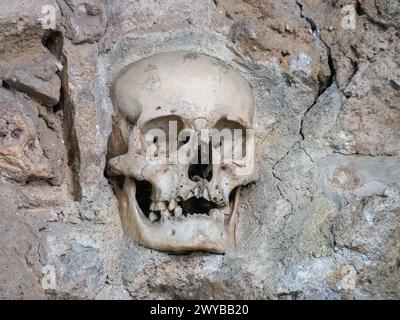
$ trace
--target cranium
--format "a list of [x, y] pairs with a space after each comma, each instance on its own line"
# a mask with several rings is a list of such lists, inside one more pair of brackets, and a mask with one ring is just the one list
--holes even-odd
[[[257, 171], [254, 167], [254, 145], [249, 146], [247, 137], [243, 142], [228, 138], [214, 142], [207, 133], [207, 129], [228, 129], [228, 133], [236, 129], [251, 129], [254, 112], [254, 99], [251, 88], [243, 76], [221, 61], [206, 55], [182, 51], [154, 55], [131, 64], [122, 70], [113, 82], [112, 99], [116, 112], [113, 123], [113, 133], [109, 141], [108, 172], [113, 183], [119, 202], [119, 208], [125, 234], [133, 238], [137, 243], [156, 250], [175, 252], [201, 250], [222, 253], [235, 244], [235, 226], [240, 187], [256, 180]], [[235, 149], [238, 144], [247, 147], [242, 159], [236, 161], [222, 156], [210, 164], [204, 163], [201, 156], [208, 149], [208, 155], [213, 155], [226, 146]], [[168, 135], [170, 123], [175, 123], [179, 132], [192, 132], [184, 139], [172, 138]], [[165, 162], [165, 155], [179, 157], [183, 155], [191, 161]], [[159, 139], [150, 134], [156, 128], [167, 134]], [[238, 174], [237, 168], [246, 168], [245, 174]], [[200, 158], [200, 163], [196, 164], [194, 160]], [[170, 149], [173, 144], [177, 149]]]

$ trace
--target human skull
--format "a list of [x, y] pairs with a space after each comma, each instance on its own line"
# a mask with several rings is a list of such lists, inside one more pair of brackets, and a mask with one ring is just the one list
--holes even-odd
[[[257, 176], [254, 160], [254, 143], [248, 144], [254, 113], [254, 99], [251, 88], [243, 76], [221, 61], [206, 55], [183, 51], [158, 54], [130, 64], [119, 73], [113, 83], [112, 99], [116, 112], [113, 123], [113, 132], [109, 140], [108, 172], [119, 201], [119, 208], [125, 234], [140, 244], [152, 249], [171, 252], [183, 252], [199, 250], [222, 253], [235, 245], [235, 226], [240, 187], [256, 180]], [[228, 135], [219, 140], [211, 139], [209, 132], [213, 129], [246, 132], [245, 139], [236, 141]], [[221, 150], [237, 149], [244, 146], [247, 152], [240, 159], [225, 157]], [[183, 139], [170, 134], [171, 122], [175, 125], [178, 133], [187, 132]], [[188, 161], [165, 161], [165, 155], [177, 159], [187, 159]], [[208, 150], [208, 160], [213, 157], [213, 161], [203, 161]], [[155, 130], [167, 133], [154, 136]]]

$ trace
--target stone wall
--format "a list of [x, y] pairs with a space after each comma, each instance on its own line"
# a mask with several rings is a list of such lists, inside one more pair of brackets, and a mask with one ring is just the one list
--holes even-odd
[[[184, 299], [188, 298], [215, 299], [400, 299], [400, 4], [397, 0], [332, 1], [310, 0], [200, 0], [129, 1], [125, 0], [46, 0], [24, 1], [0, 0], [0, 298], [11, 299], [31, 298], [42, 299], [86, 298], [91, 299]], [[116, 198], [105, 176], [108, 137], [111, 133], [113, 109], [110, 98], [110, 82], [125, 65], [152, 54], [181, 49], [203, 53], [219, 58], [243, 74], [252, 86], [257, 104], [255, 123], [260, 180], [242, 189], [237, 235], [237, 248], [222, 255], [198, 252], [186, 255], [170, 255], [144, 248], [124, 239]], [[347, 4], [354, 9], [356, 28], [351, 30], [342, 25]], [[55, 273], [55, 282], [47, 283], [49, 266]]]

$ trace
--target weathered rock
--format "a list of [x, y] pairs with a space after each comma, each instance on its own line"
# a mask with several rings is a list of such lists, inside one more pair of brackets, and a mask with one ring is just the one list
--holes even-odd
[[19, 54], [24, 51], [28, 52], [29, 50], [38, 46], [44, 34], [51, 30], [56, 30], [60, 16], [58, 6], [55, 0], [45, 0], [25, 1], [25, 2], [9, 0], [2, 0], [1, 5], [2, 9], [0, 13], [0, 55], [8, 55]]
[[89, 187], [98, 184], [102, 179], [105, 166], [105, 158], [107, 141], [111, 126], [110, 112], [102, 107], [102, 102], [103, 92], [100, 86], [100, 81], [98, 77], [97, 62], [96, 62], [98, 51], [97, 44], [83, 44], [76, 47], [69, 41], [65, 39], [63, 53], [66, 58], [65, 62], [68, 67], [63, 74], [63, 88], [65, 115], [65, 127], [68, 128], [67, 139], [71, 146], [71, 156], [72, 164], [75, 176], [79, 177], [76, 192], [79, 198], [85, 191], [87, 186]]
[[[329, 138], [332, 142], [333, 147], [340, 153], [349, 154], [380, 155], [398, 155], [400, 150], [399, 134], [400, 134], [400, 111], [389, 107], [387, 103], [381, 101], [380, 97], [373, 96], [360, 99], [350, 99], [343, 105], [341, 114], [339, 116], [335, 127], [331, 132]], [[382, 141], [387, 142], [382, 145]]]
[[[117, 1], [41, 0], [19, 2], [2, 0], [0, 16], [0, 171], [0, 298], [161, 299], [185, 298], [216, 299], [255, 298], [278, 299], [400, 299], [399, 259], [400, 245], [399, 215], [400, 81], [399, 1], [391, 0], [289, 1], [219, 0]], [[237, 247], [222, 256], [200, 252], [177, 256], [150, 250], [126, 240], [115, 197], [104, 173], [113, 109], [109, 94], [113, 78], [128, 64], [156, 53], [186, 49], [216, 57], [240, 72], [252, 86], [256, 102], [255, 130], [260, 180], [242, 189], [236, 233]], [[50, 31], [43, 29], [42, 9], [45, 4], [55, 7], [55, 26]], [[42, 266], [54, 267], [56, 285], [52, 290], [42, 285]], [[343, 25], [346, 5], [352, 6], [355, 30]], [[28, 141], [35, 141], [36, 149], [30, 150]]]
[[59, 185], [63, 183], [65, 175], [69, 169], [66, 166], [67, 159], [66, 152], [63, 142], [63, 136], [59, 118], [48, 112], [48, 110], [35, 102], [30, 100], [18, 93], [15, 94], [3, 88], [0, 88], [1, 95], [0, 99], [1, 109], [1, 147], [0, 151], [1, 155], [1, 175], [10, 179], [20, 182], [25, 182], [37, 180], [45, 180], [55, 185]]
[[46, 39], [51, 27], [56, 30], [59, 17], [58, 5], [54, 0], [33, 1], [22, 3], [12, 1], [4, 0], [1, 5], [3, 9], [0, 15], [0, 78], [6, 85], [19, 91], [27, 94], [47, 106], [52, 107], [59, 102], [60, 92], [60, 80], [57, 74], [59, 63], [55, 57], [43, 46], [42, 42]]
[[[344, 101], [334, 127], [327, 138], [336, 151], [348, 154], [382, 155], [397, 155], [399, 150], [398, 135], [399, 130], [398, 126], [400, 98], [396, 89], [392, 84], [392, 80], [398, 79], [400, 62], [398, 58], [398, 38], [393, 27], [382, 31], [379, 25], [371, 24], [365, 16], [355, 10], [356, 30], [344, 29], [341, 23], [343, 15], [340, 8], [351, 3], [344, 1], [335, 7], [327, 4], [318, 4], [314, 1], [302, 1], [303, 14], [311, 19], [319, 26], [322, 38], [331, 49], [332, 59], [335, 66], [337, 81], [340, 91], [349, 99]], [[380, 6], [384, 3], [393, 9], [398, 8], [395, 4], [383, 1]], [[326, 12], [330, 13], [327, 19]], [[388, 142], [382, 144], [382, 140]]]
[[57, 66], [58, 62], [56, 58], [46, 50], [44, 48], [43, 51], [35, 56], [30, 56], [28, 61], [26, 56], [20, 57], [12, 61], [8, 61], [7, 66], [2, 70], [3, 76], [3, 80], [9, 87], [21, 92], [25, 93], [45, 105], [51, 107], [55, 106], [59, 101], [60, 97], [61, 81], [57, 73], [58, 69]]
[[387, 27], [393, 26], [399, 29], [400, 25], [400, 7], [398, 1], [392, 0], [367, 0], [363, 1], [360, 1], [360, 6], [365, 12], [368, 16], [370, 18], [374, 21]]
[[86, 42], [93, 42], [99, 40], [103, 34], [107, 25], [107, 18], [104, 7], [102, 2], [98, 0], [57, 0], [62, 12], [63, 18], [63, 23], [65, 27], [65, 35], [75, 44]]
[[330, 136], [330, 132], [335, 129], [337, 118], [341, 110], [343, 102], [345, 101], [345, 96], [341, 93], [336, 85], [331, 85], [325, 92], [321, 94], [316, 102], [303, 118], [302, 130], [302, 134], [304, 137], [302, 144], [312, 159], [317, 159], [325, 156], [331, 153], [332, 146], [328, 138]]
[[[41, 267], [38, 254], [38, 248], [40, 244], [40, 233], [38, 229], [35, 225], [34, 219], [29, 219], [25, 216], [21, 217], [1, 209], [2, 218], [0, 228], [2, 235], [0, 239], [0, 296], [4, 299], [45, 299], [44, 292], [38, 280], [41, 276]], [[3, 199], [1, 199], [2, 205], [9, 204]], [[8, 205], [7, 209], [10, 210], [12, 207]]]
[[0, 172], [1, 176], [21, 182], [24, 182], [30, 179], [47, 179], [52, 177], [49, 161], [46, 157], [40, 143], [37, 130], [32, 119], [37, 116], [24, 98], [19, 95], [16, 95], [3, 88], [0, 88], [0, 109], [1, 115], [0, 120], [1, 126], [0, 141], [1, 145], [0, 150]]
[[113, 27], [108, 31], [116, 36], [120, 33], [125, 34], [140, 34], [152, 32], [162, 32], [189, 27], [192, 25], [202, 25], [206, 26], [210, 24], [214, 10], [214, 2], [209, 0], [203, 1], [179, 0], [153, 1], [141, 0], [131, 2], [127, 2], [123, 0], [116, 0], [111, 3], [105, 3], [109, 14], [110, 23]]
[[264, 2], [260, 3], [251, 1], [246, 2], [238, 1], [218, 1], [217, 9], [225, 13], [225, 17], [217, 16], [217, 21], [223, 19], [225, 23], [232, 24], [229, 36], [235, 44], [234, 48], [242, 54], [250, 57], [259, 64], [264, 64], [271, 60], [275, 61], [281, 69], [289, 74], [302, 78], [304, 83], [314, 86], [317, 81], [326, 82], [330, 75], [325, 46], [312, 31], [308, 22], [301, 17], [300, 9], [296, 3], [291, 1], [277, 2]]

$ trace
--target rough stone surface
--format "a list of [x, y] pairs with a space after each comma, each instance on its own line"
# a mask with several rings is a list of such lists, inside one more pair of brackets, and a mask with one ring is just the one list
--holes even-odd
[[[213, 299], [400, 299], [400, 294], [400, 20], [400, 3], [395, 0], [286, 1], [230, 0], [206, 1], [48, 0], [20, 1], [0, 0], [0, 259], [0, 299], [140, 299], [185, 299], [190, 298]], [[141, 247], [124, 238], [115, 195], [104, 174], [113, 107], [109, 96], [111, 82], [124, 66], [152, 54], [175, 50], [189, 50], [217, 57], [243, 74], [251, 85], [256, 99], [255, 123], [260, 180], [242, 190], [239, 211], [236, 248], [221, 255], [198, 252], [186, 255], [170, 255]], [[342, 7], [354, 5], [356, 29], [344, 29]], [[55, 8], [54, 25], [52, 29], [42, 29], [43, 9], [46, 4]], [[55, 283], [47, 286], [44, 266], [55, 268]]]
[[103, 4], [100, 0], [88, 0], [84, 1], [78, 0], [57, 0], [61, 10], [63, 18], [62, 24], [65, 29], [65, 36], [72, 41], [72, 43], [77, 44], [85, 42], [95, 42], [101, 38], [107, 25], [107, 18]]
[[13, 93], [3, 88], [0, 88], [0, 112], [1, 116], [0, 121], [0, 142], [1, 146], [0, 151], [0, 176], [19, 182], [28, 182], [34, 180], [47, 180], [53, 184], [60, 185], [65, 176], [66, 166], [66, 156], [65, 149], [62, 142], [62, 131], [60, 119], [52, 113], [49, 113], [47, 109], [28, 99], [19, 93]]

